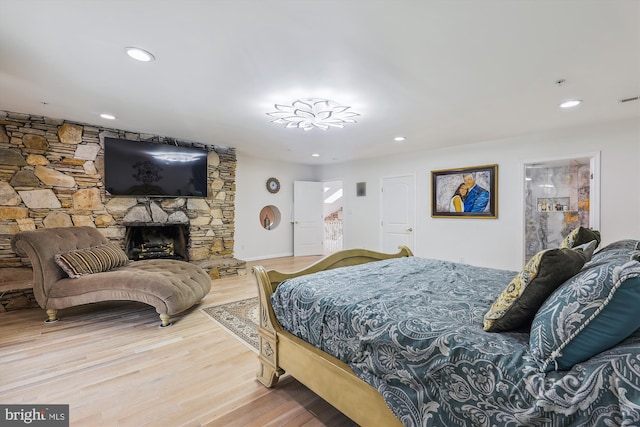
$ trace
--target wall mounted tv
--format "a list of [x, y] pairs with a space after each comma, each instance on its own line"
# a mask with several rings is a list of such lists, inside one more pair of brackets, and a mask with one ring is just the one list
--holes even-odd
[[111, 195], [134, 195], [165, 197], [207, 197], [207, 151], [203, 149], [147, 142], [132, 141], [105, 137], [104, 142], [104, 175], [106, 191]]

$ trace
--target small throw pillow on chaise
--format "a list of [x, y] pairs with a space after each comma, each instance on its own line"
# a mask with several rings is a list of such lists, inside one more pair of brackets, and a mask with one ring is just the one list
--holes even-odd
[[485, 331], [494, 332], [508, 331], [529, 327], [536, 313], [545, 300], [557, 287], [580, 271], [583, 266], [589, 259], [595, 248], [596, 242], [594, 241], [578, 249], [560, 248], [543, 250], [532, 257], [521, 272], [515, 276], [484, 316], [483, 326]]
[[121, 248], [116, 244], [112, 243], [108, 243], [103, 245], [72, 251], [66, 253], [56, 254], [54, 258], [56, 263], [67, 273], [70, 278], [78, 278], [85, 275], [108, 271], [128, 264], [130, 260]]

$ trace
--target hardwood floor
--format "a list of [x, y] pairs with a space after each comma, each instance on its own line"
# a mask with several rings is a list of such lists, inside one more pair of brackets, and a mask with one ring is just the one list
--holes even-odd
[[133, 302], [103, 303], [60, 310], [61, 322], [45, 325], [46, 314], [40, 309], [22, 310], [0, 314], [0, 404], [70, 404], [70, 426], [151, 426], [155, 427], [200, 426], [355, 426], [353, 422], [289, 376], [283, 377], [276, 388], [268, 389], [255, 380], [258, 364], [255, 353], [221, 328], [200, 311], [201, 307], [257, 296], [257, 286], [250, 267], [256, 264], [284, 271], [293, 271], [309, 265], [321, 257], [288, 257], [248, 263], [246, 276], [213, 281], [212, 289], [199, 306], [172, 318], [174, 323], [170, 328], [159, 329], [159, 318], [153, 307]]

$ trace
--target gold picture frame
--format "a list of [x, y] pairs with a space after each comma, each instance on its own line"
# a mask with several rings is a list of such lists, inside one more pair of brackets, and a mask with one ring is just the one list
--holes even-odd
[[497, 190], [498, 168], [497, 164], [431, 171], [431, 217], [436, 218], [479, 218], [492, 219], [497, 218], [497, 204], [498, 194]]

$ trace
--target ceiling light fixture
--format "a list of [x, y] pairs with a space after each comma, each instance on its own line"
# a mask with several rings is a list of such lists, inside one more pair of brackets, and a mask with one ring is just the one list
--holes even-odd
[[398, 136], [394, 138], [394, 141], [398, 142], [402, 142], [406, 140], [406, 137], [400, 136]]
[[575, 107], [579, 105], [584, 101], [581, 100], [569, 100], [560, 104], [560, 107], [563, 108], [571, 108]]
[[265, 114], [275, 118], [272, 122], [286, 124], [285, 128], [300, 128], [306, 131], [316, 128], [326, 130], [330, 127], [335, 127], [342, 128], [347, 123], [356, 123], [353, 117], [361, 115], [357, 113], [348, 111], [351, 107], [347, 106], [343, 106], [333, 101], [319, 98], [303, 98], [295, 101], [290, 105], [274, 104], [277, 111]]
[[111, 120], [115, 120], [116, 118], [115, 116], [107, 113], [103, 113], [99, 115], [101, 116], [100, 117], [104, 119]]
[[126, 50], [127, 55], [136, 60], [143, 62], [149, 62], [155, 59], [154, 55], [147, 51], [143, 49], [135, 47], [127, 47]]
[[321, 155], [317, 153], [314, 153], [310, 156], [314, 157], [318, 157]]

